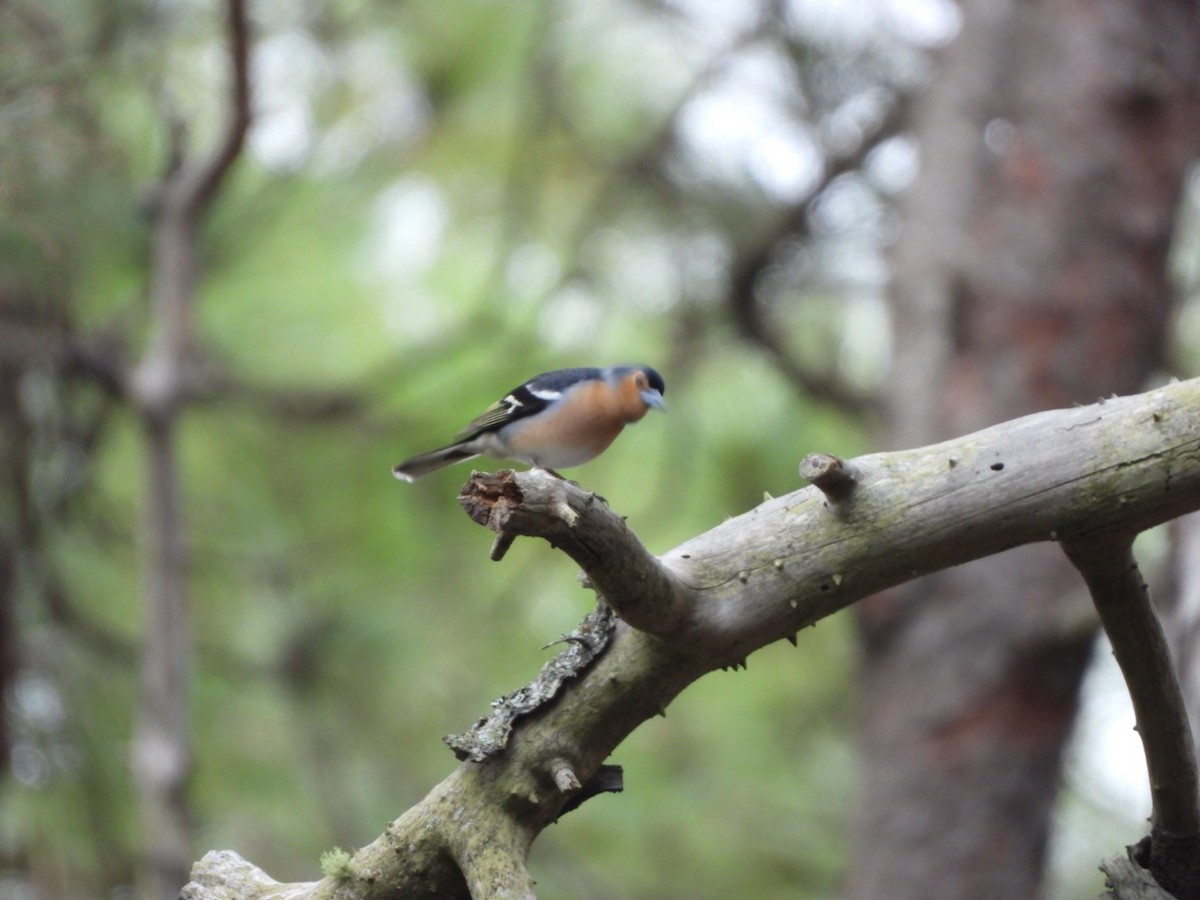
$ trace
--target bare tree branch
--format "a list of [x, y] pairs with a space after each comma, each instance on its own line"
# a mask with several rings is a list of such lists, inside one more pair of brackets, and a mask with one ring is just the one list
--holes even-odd
[[1197, 781], [1196, 760], [1184, 700], [1169, 653], [1167, 641], [1132, 553], [1133, 533], [1085, 542], [1064, 541], [1063, 550], [1085, 579], [1129, 690], [1145, 752], [1153, 804], [1151, 842], [1148, 867], [1160, 884], [1182, 900], [1200, 896], [1200, 868], [1193, 861], [1200, 846], [1200, 792]]
[[1119, 856], [1105, 861], [1100, 867], [1106, 876], [1106, 883], [1110, 890], [1099, 899], [1113, 898], [1113, 900], [1177, 900], [1162, 889], [1147, 871], [1128, 856]]
[[569, 483], [542, 470], [519, 474], [507, 470], [494, 475], [478, 474], [466, 484], [459, 500], [473, 520], [497, 532], [506, 547], [516, 535], [539, 536], [565, 552], [588, 573], [592, 586], [627, 623], [652, 635], [671, 636], [687, 621], [688, 590], [646, 550], [621, 517], [612, 513], [596, 495], [583, 493]]
[[131, 393], [144, 415], [170, 418], [183, 398], [192, 345], [190, 309], [193, 300], [196, 275], [196, 232], [203, 212], [211, 203], [244, 144], [250, 121], [249, 52], [249, 27], [244, 0], [227, 0], [227, 18], [230, 83], [226, 123], [208, 158], [173, 166], [163, 181], [155, 187], [152, 208], [155, 219], [151, 295], [154, 312], [151, 338], [147, 352], [131, 377]]
[[[524, 858], [535, 836], [569, 804], [578, 784], [588, 782], [615, 747], [643, 721], [661, 712], [688, 684], [716, 668], [739, 663], [749, 652], [795, 632], [883, 588], [1025, 543], [1060, 540], [1075, 546], [1118, 540], [1200, 506], [1200, 379], [1135, 396], [1020, 418], [943, 444], [858, 458], [846, 466], [857, 486], [833, 503], [815, 485], [767, 502], [654, 559], [617, 515], [567, 481], [551, 485], [545, 472], [474, 474], [466, 492], [472, 517], [499, 532], [543, 536], [569, 551], [614, 609], [659, 630], [653, 635], [619, 621], [606, 650], [555, 697], [516, 722], [506, 748], [478, 763], [466, 761], [376, 840], [356, 853], [339, 879], [286, 886], [286, 897], [377, 900], [422, 896], [475, 896], [527, 897]], [[255, 870], [234, 854], [208, 855], [196, 865], [186, 897], [195, 900], [227, 896], [205, 886], [206, 880]], [[284, 885], [242, 894], [246, 899], [283, 895]], [[512, 857], [502, 865], [485, 848], [489, 841]]]
[[787, 346], [781, 330], [773, 324], [759, 295], [760, 280], [775, 264], [782, 247], [791, 242], [811, 239], [810, 213], [813, 204], [835, 180], [862, 167], [867, 155], [885, 139], [894, 135], [907, 115], [907, 98], [898, 98], [873, 133], [864, 136], [856, 146], [828, 159], [822, 177], [805, 198], [791, 207], [781, 216], [773, 230], [733, 262], [726, 301], [735, 324], [743, 336], [763, 349], [779, 370], [795, 388], [817, 399], [860, 414], [877, 412], [878, 400], [853, 388], [833, 373], [816, 371], [802, 363]]

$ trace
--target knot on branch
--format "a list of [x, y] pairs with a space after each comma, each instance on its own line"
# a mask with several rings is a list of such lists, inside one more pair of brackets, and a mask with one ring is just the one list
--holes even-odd
[[825, 496], [828, 502], [834, 505], [841, 504], [848, 500], [856, 488], [859, 478], [859, 473], [853, 464], [834, 455], [822, 453], [814, 453], [805, 457], [801, 463], [799, 471], [801, 476], [819, 489]]
[[[1159, 885], [1177, 900], [1200, 900], [1200, 834], [1174, 834], [1156, 827], [1138, 847], [1137, 861], [1152, 874]], [[1150, 846], [1143, 846], [1147, 840]]]

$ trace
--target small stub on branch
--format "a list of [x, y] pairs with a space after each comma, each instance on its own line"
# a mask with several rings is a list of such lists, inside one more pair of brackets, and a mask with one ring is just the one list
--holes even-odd
[[551, 762], [550, 769], [555, 784], [559, 791], [565, 794], [577, 791], [583, 787], [570, 763], [563, 759], [556, 759]]
[[500, 532], [494, 540], [490, 551], [489, 558], [493, 561], [501, 561], [515, 540], [517, 535], [510, 532]]
[[840, 504], [849, 499], [858, 483], [858, 473], [852, 463], [830, 454], [815, 453], [806, 456], [800, 465], [800, 476], [821, 490], [831, 504]]
[[609, 792], [618, 793], [623, 792], [623, 766], [616, 764], [602, 764], [593, 775], [573, 796], [569, 797], [560, 812], [558, 818], [575, 809], [585, 801], [600, 794]]

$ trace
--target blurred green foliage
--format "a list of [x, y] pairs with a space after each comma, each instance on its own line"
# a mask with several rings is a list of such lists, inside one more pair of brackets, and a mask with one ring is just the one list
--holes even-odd
[[[652, 3], [468, 1], [253, 3], [256, 131], [201, 235], [202, 278], [195, 320], [203, 392], [185, 416], [181, 440], [194, 638], [195, 852], [232, 847], [282, 880], [316, 879], [323, 851], [366, 844], [455, 765], [440, 736], [461, 731], [496, 697], [525, 683], [592, 604], [569, 561], [545, 545], [519, 541], [500, 566], [487, 560], [491, 536], [466, 520], [455, 499], [469, 465], [405, 486], [389, 476], [394, 461], [441, 443], [503, 392], [535, 373], [560, 366], [647, 362], [665, 374], [670, 412], [631, 427], [605, 456], [571, 475], [607, 498], [655, 553], [798, 485], [797, 462], [812, 449], [852, 455], [866, 449], [864, 422], [801, 394], [733, 325], [724, 294], [735, 257], [773, 229], [790, 204], [748, 168], [731, 174], [682, 143], [676, 118], [722, 71], [724, 54], [762, 49], [723, 19], [756, 4], [734, 4], [721, 13]], [[85, 343], [117, 371], [137, 357], [147, 329], [148, 194], [174, 152], [199, 153], [217, 128], [224, 94], [218, 3], [136, 0], [12, 0], [0, 4], [0, 298], [8, 321]], [[0, 781], [0, 898], [32, 885], [70, 897], [123, 896], [138, 852], [129, 759], [140, 607], [136, 525], [143, 460], [134, 417], [96, 372], [67, 375], [22, 331], [0, 342], [30, 356], [19, 391], [37, 450], [29, 488], [40, 517], [16, 590], [22, 670], [7, 702], [17, 747], [11, 774]], [[842, 869], [853, 778], [852, 633], [841, 616], [751, 657], [748, 671], [708, 676], [617, 750], [627, 790], [591, 801], [541, 836], [530, 864], [546, 897], [828, 897]], [[885, 190], [844, 222], [825, 216], [795, 259], [780, 259], [771, 305], [784, 345], [865, 388], [883, 371], [877, 252], [887, 223]], [[779, 35], [798, 85], [811, 64], [819, 90], [794, 105], [811, 119], [837, 111], [862, 78], [831, 88], [860, 51]]]
[[[182, 443], [193, 627], [196, 851], [231, 846], [281, 879], [317, 878], [322, 851], [365, 843], [455, 765], [440, 736], [464, 729], [495, 697], [526, 682], [592, 602], [568, 560], [542, 544], [520, 543], [500, 566], [486, 559], [491, 537], [465, 519], [455, 499], [466, 465], [408, 487], [389, 477], [392, 462], [445, 440], [498, 395], [538, 371], [566, 365], [648, 361], [666, 373], [670, 413], [631, 428], [606, 456], [574, 474], [624, 514], [652, 550], [661, 551], [774, 493], [795, 488], [797, 459], [814, 447], [852, 453], [863, 443], [846, 418], [800, 399], [755, 349], [735, 339], [715, 298], [685, 289], [674, 260], [704, 223], [699, 205], [683, 220], [661, 208], [660, 189], [616, 167], [663, 120], [688, 71], [659, 86], [591, 45], [592, 36], [649, 47], [672, 62], [651, 10], [480, 1], [451, 16], [440, 3], [357, 4], [254, 4], [257, 132], [202, 234], [202, 281], [195, 316], [201, 370], [211, 382], [183, 420]], [[171, 154], [173, 120], [183, 154], [201, 152], [219, 120], [223, 72], [215, 4], [12, 3], [0, 8], [3, 76], [2, 290], [5, 302], [84, 341], [106, 336], [113, 366], [128, 366], [145, 339], [148, 229], [145, 200]], [[70, 896], [116, 896], [130, 880], [138, 843], [128, 759], [140, 610], [136, 523], [143, 461], [134, 417], [85, 378], [64, 378], [47, 362], [23, 375], [47, 450], [44, 496], [57, 496], [17, 599], [23, 667], [9, 704], [20, 760], [0, 786], [0, 896], [24, 883]], [[628, 788], [567, 817], [538, 843], [532, 867], [547, 896], [822, 896], [838, 874], [852, 768], [846, 744], [848, 637], [842, 623], [833, 622], [751, 659], [749, 673], [712, 675], [619, 750]], [[96, 439], [84, 445], [76, 432], [91, 423]], [[571, 112], [551, 123], [547, 103]], [[52, 590], [70, 614], [51, 610]]]

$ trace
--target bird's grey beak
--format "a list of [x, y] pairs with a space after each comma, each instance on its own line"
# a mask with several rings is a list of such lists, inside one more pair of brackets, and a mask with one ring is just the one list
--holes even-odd
[[640, 396], [648, 407], [655, 408], [665, 412], [666, 408], [665, 401], [662, 395], [659, 391], [652, 389], [646, 389], [641, 392]]

